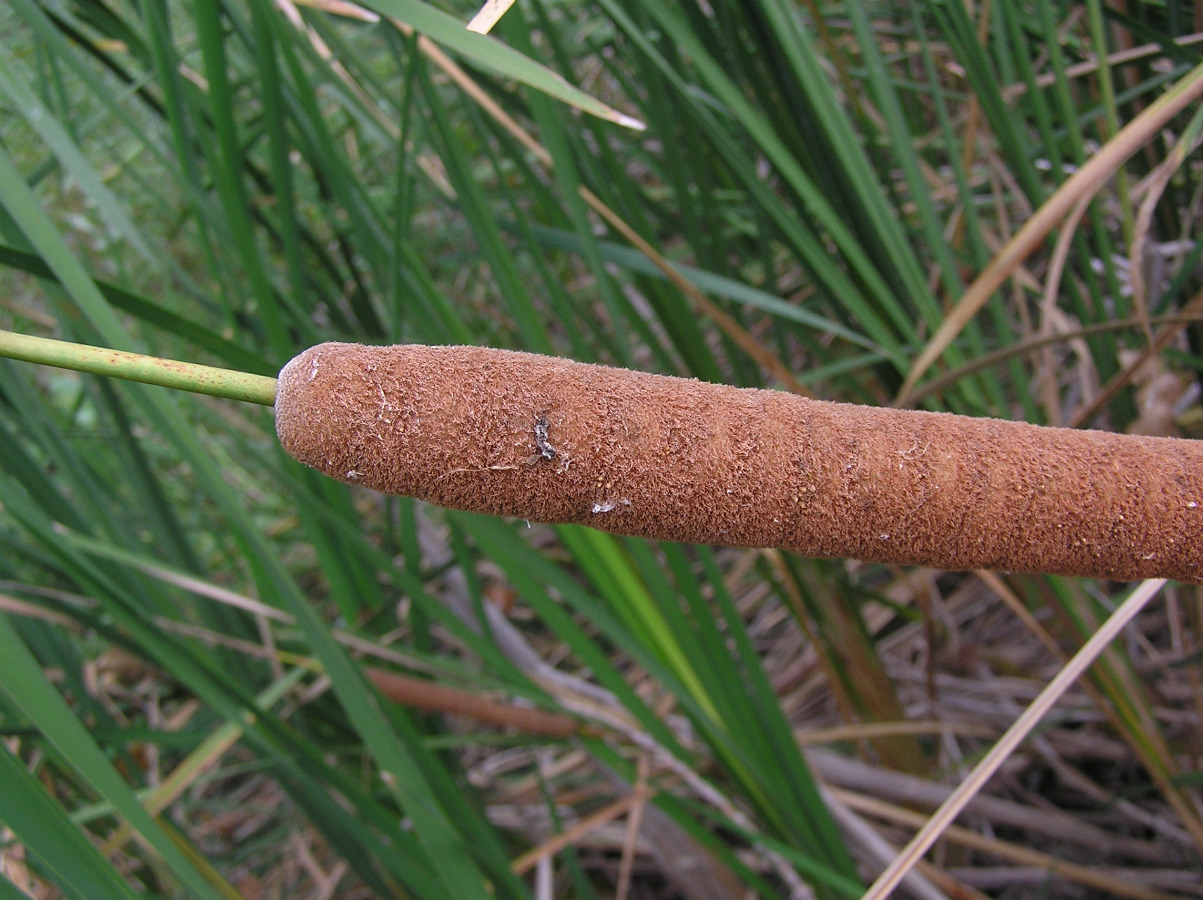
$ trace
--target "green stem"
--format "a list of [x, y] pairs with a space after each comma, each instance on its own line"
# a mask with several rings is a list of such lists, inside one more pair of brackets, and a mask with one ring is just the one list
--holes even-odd
[[275, 402], [277, 379], [270, 377], [114, 350], [19, 334], [0, 330], [0, 356], [94, 374], [108, 376], [202, 394], [270, 406]]

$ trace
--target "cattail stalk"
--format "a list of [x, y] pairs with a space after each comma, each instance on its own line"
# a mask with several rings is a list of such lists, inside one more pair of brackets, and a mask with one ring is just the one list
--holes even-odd
[[274, 402], [276, 379], [265, 376], [100, 347], [96, 347], [0, 330], [0, 357], [4, 357], [104, 376], [270, 406]]
[[479, 348], [322, 344], [299, 355], [281, 370], [275, 407], [277, 431], [284, 448], [297, 459], [339, 480], [454, 508], [553, 523], [577, 523], [621, 534], [686, 542], [787, 549], [809, 557], [843, 557], [954, 570], [995, 569], [1132, 580], [1159, 576], [1203, 584], [1203, 442], [1040, 427], [1015, 422], [820, 402], [777, 391], [742, 389], [520, 353]]

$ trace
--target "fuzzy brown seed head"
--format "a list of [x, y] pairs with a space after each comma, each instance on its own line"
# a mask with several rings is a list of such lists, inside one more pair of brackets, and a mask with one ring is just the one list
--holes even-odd
[[280, 441], [290, 455], [336, 479], [449, 507], [555, 523], [574, 522], [624, 534], [677, 541], [781, 548], [816, 557], [842, 557], [951, 569], [987, 568], [1130, 579], [1159, 576], [1203, 583], [1203, 447], [1200, 442], [1043, 428], [1005, 421], [825, 403], [773, 391], [743, 389], [484, 348], [323, 344], [301, 353], [281, 371], [275, 417]]

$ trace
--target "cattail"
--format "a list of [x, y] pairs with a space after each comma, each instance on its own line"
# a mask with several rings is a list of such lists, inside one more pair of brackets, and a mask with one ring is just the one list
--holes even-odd
[[730, 387], [513, 352], [469, 347], [331, 345], [312, 347], [289, 362], [279, 375], [275, 422], [283, 447], [298, 460], [342, 481], [449, 507], [552, 523], [576, 523], [627, 535], [686, 542], [786, 549], [810, 557], [845, 557], [956, 570], [975, 568], [1064, 574], [1126, 580], [1159, 576], [1203, 583], [1203, 442], [1040, 427], [1007, 421], [813, 401], [783, 392]]

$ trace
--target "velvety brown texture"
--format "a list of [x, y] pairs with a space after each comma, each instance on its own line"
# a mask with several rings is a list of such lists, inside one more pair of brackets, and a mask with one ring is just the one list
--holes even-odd
[[1203, 583], [1203, 442], [1045, 428], [1007, 421], [819, 402], [776, 391], [742, 389], [513, 352], [479, 348], [321, 344], [298, 355], [280, 373], [275, 422], [283, 447], [297, 459], [339, 480], [450, 507], [545, 522], [572, 522], [623, 534], [685, 542], [784, 548], [810, 557], [846, 557], [955, 570], [976, 568], [1068, 574], [1124, 580], [1158, 576]]

